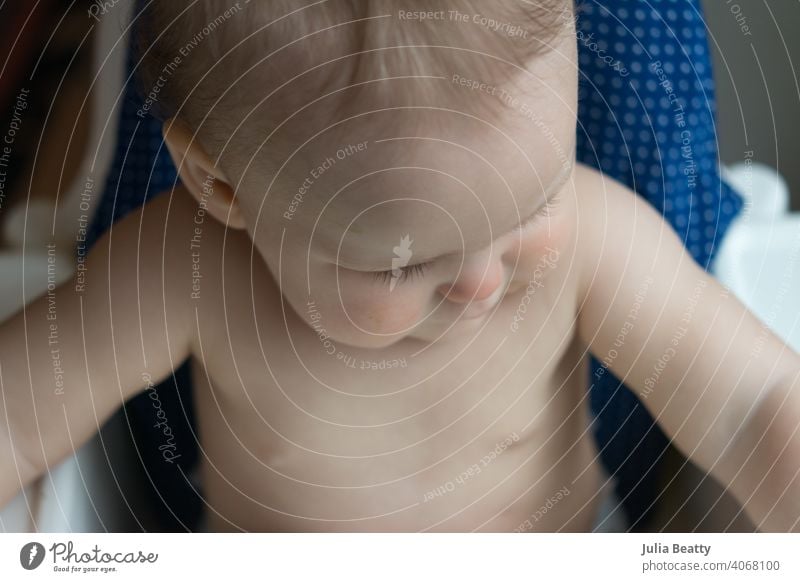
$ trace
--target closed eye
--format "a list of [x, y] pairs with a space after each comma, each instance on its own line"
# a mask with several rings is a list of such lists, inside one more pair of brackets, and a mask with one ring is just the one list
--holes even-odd
[[531, 225], [539, 219], [545, 217], [551, 217], [559, 202], [559, 192], [549, 200], [544, 203], [532, 216], [525, 220], [516, 227], [514, 228], [512, 232], [520, 231]]
[[391, 284], [392, 279], [396, 279], [396, 283], [400, 283], [404, 282], [410, 278], [423, 276], [427, 268], [433, 261], [425, 262], [399, 268], [394, 270], [378, 271], [372, 273], [375, 279], [386, 284]]
[[[393, 280], [398, 284], [415, 277], [422, 278], [428, 268], [435, 260], [431, 260], [425, 262], [390, 270], [372, 272], [374, 279], [385, 284], [391, 285]], [[549, 200], [544, 203], [534, 214], [514, 228], [512, 232], [521, 231], [543, 217], [548, 217], [552, 215], [559, 202], [559, 192]]]

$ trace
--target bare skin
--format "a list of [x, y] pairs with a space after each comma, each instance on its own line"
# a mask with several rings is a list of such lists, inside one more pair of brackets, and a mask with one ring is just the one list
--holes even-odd
[[[81, 324], [67, 319], [76, 316], [70, 284], [58, 289], [62, 358], [67, 371], [64, 392], [55, 396], [52, 371], [45, 366], [32, 366], [38, 426], [25, 390], [9, 390], [9, 377], [27, 383], [28, 366], [19, 358], [3, 360], [5, 421], [14, 447], [1, 449], [3, 466], [19, 468], [2, 480], [2, 500], [77, 447], [123, 401], [142, 391], [142, 373], [147, 372], [155, 383], [188, 355], [195, 359], [203, 473], [212, 531], [584, 531], [590, 528], [603, 486], [587, 429], [585, 347], [625, 323], [614, 311], [629, 311], [634, 280], [624, 281], [624, 299], [603, 295], [617, 286], [589, 285], [597, 262], [553, 261], [517, 332], [509, 330], [525, 288], [509, 291], [491, 316], [461, 323], [464, 325], [452, 340], [438, 342], [428, 351], [425, 342], [409, 338], [381, 350], [336, 346], [357, 369], [328, 353], [319, 336], [299, 314], [287, 309], [272, 276], [262, 263], [251, 260], [252, 245], [245, 234], [228, 231], [210, 221], [203, 229], [203, 278], [199, 299], [188, 301], [192, 289], [189, 245], [198, 207], [183, 190], [160, 198], [115, 226], [111, 265], [136, 265], [136, 240], [143, 255], [163, 259], [140, 262], [140, 289], [136, 290], [134, 269], [111, 281], [116, 351], [127, 356], [114, 359], [106, 306], [99, 301], [107, 294], [107, 258], [103, 243], [96, 247], [84, 302], [90, 375], [82, 364], [83, 350], [72, 331]], [[673, 280], [682, 291], [700, 280], [706, 283], [694, 322], [675, 358], [680, 365], [666, 367], [664, 385], [683, 372], [699, 381], [685, 386], [681, 403], [667, 399], [667, 388], [651, 392], [645, 401], [680, 446], [724, 480], [730, 465], [742, 467], [741, 460], [722, 453], [732, 437], [749, 444], [748, 432], [763, 434], [755, 414], [746, 428], [697, 438], [716, 426], [737, 427], [741, 424], [741, 406], [720, 406], [730, 395], [728, 378], [718, 378], [720, 357], [726, 371], [746, 380], [763, 374], [764, 381], [791, 373], [797, 357], [771, 335], [766, 335], [759, 358], [744, 370], [736, 358], [752, 348], [753, 331], [761, 327], [731, 296], [717, 295], [718, 287], [684, 257], [668, 231], [658, 233], [667, 250], [650, 256], [665, 266], [671, 260], [683, 266], [662, 276], [656, 269], [650, 293], [661, 296], [660, 284]], [[674, 292], [661, 300], [645, 301], [637, 315], [640, 323], [626, 337], [637, 350], [621, 350], [611, 367], [631, 383], [645, 388], [636, 364], [628, 366], [627, 361], [653, 362], [669, 342], [675, 323], [658, 312], [686, 309], [684, 293]], [[561, 257], [584, 257], [600, 248], [609, 235], [601, 220], [576, 235], [573, 229], [562, 229], [556, 242]], [[40, 349], [47, 333], [47, 302], [40, 300], [27, 310], [31, 361], [48, 362], [49, 355]], [[714, 342], [702, 339], [734, 321], [738, 330], [727, 353], [719, 353]], [[586, 194], [564, 197], [577, 203], [563, 215], [587, 217], [601, 197]], [[579, 166], [567, 189], [586, 188], [604, 183], [601, 176]], [[20, 335], [21, 314], [0, 329], [4, 356]], [[611, 205], [622, 205], [635, 214], [634, 195], [612, 184]], [[766, 453], [787, 455], [797, 445], [788, 431]], [[407, 361], [407, 368], [360, 370], [361, 362]], [[794, 422], [791, 398], [780, 408], [778, 427]], [[532, 519], [548, 499], [568, 489], [552, 509]], [[740, 390], [741, 401], [751, 407], [758, 390]], [[654, 213], [645, 212], [639, 227], [659, 226]], [[698, 409], [696, 428], [688, 428], [689, 410]], [[613, 324], [599, 326], [594, 321], [608, 311]], [[751, 495], [751, 512], [765, 501]], [[746, 479], [746, 487], [760, 482], [764, 475]], [[91, 393], [78, 378], [91, 377]], [[628, 266], [639, 277], [651, 271]], [[141, 317], [142, 335], [120, 331], [137, 329]]]
[[[489, 319], [460, 322], [453, 332], [462, 336], [432, 344], [408, 338], [383, 349], [364, 349], [322, 340], [310, 325], [313, 305], [302, 315], [284, 305], [278, 288], [262, 264], [253, 264], [253, 290], [236, 275], [225, 286], [204, 284], [198, 319], [202, 345], [195, 347], [198, 408], [204, 454], [203, 480], [209, 500], [212, 530], [327, 531], [513, 531], [530, 518], [533, 531], [586, 531], [592, 527], [601, 484], [587, 421], [585, 349], [574, 333], [578, 283], [576, 272], [555, 261], [519, 332], [512, 333], [510, 325], [526, 288], [507, 294]], [[250, 272], [250, 241], [245, 237], [227, 241], [226, 268], [232, 273]], [[564, 487], [567, 493], [557, 506], [534, 521], [533, 514]], [[393, 361], [397, 368], [370, 369]]]
[[[174, 119], [165, 123], [165, 138], [184, 184], [122, 220], [95, 245], [81, 287], [76, 277], [0, 326], [0, 503], [77, 448], [125, 401], [168, 376], [187, 357], [194, 361], [205, 489], [211, 530], [293, 531], [587, 531], [605, 490], [589, 433], [586, 358], [592, 352], [631, 388], [683, 452], [731, 489], [758, 526], [773, 531], [797, 530], [800, 519], [800, 381], [800, 358], [693, 262], [669, 226], [636, 194], [584, 166], [573, 164], [577, 83], [574, 37], [565, 37], [562, 45], [535, 59], [515, 85], [520, 97], [487, 122], [446, 109], [371, 112], [297, 147], [279, 172], [263, 158], [213, 160], [190, 129]], [[291, 207], [300, 177], [334, 157], [311, 195]], [[391, 257], [403, 256], [405, 235], [413, 239], [409, 263], [395, 272]], [[553, 214], [536, 217], [545, 204]]]

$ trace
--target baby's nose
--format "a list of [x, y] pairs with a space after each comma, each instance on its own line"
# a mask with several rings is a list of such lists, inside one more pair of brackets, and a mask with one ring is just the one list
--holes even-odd
[[499, 257], [494, 257], [487, 263], [486, 259], [475, 261], [465, 262], [455, 281], [438, 286], [438, 291], [449, 300], [458, 303], [466, 303], [488, 299], [503, 283], [503, 269], [502, 262]]

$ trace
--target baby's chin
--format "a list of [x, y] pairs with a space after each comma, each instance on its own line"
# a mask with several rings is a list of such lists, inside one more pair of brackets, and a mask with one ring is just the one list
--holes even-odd
[[425, 344], [463, 340], [475, 333], [479, 333], [481, 328], [493, 314], [489, 312], [481, 316], [470, 318], [462, 317], [455, 320], [440, 320], [433, 317], [421, 321], [413, 327], [396, 334], [374, 334], [366, 333], [362, 330], [327, 330], [330, 339], [338, 345], [355, 349], [380, 350], [399, 348], [404, 344], [421, 342]]
[[457, 321], [439, 325], [435, 327], [433, 326], [423, 327], [414, 333], [409, 335], [407, 339], [422, 342], [426, 344], [441, 343], [449, 343], [455, 340], [462, 341], [467, 339], [478, 333], [490, 315], [469, 319], [461, 319]]
[[354, 329], [326, 329], [329, 339], [339, 346], [357, 349], [374, 350], [379, 350], [392, 348], [409, 337], [410, 333], [408, 332], [393, 334], [388, 334], [370, 333], [366, 331], [353, 328]]
[[482, 319], [465, 320], [454, 322], [437, 321], [433, 318], [423, 319], [397, 333], [370, 333], [366, 330], [354, 328], [346, 329], [330, 329], [326, 330], [331, 340], [339, 345], [357, 349], [374, 350], [381, 350], [397, 348], [406, 343], [417, 342], [432, 343], [438, 341], [445, 341], [451, 337], [450, 331], [466, 332], [468, 327], [478, 328], [474, 325]]

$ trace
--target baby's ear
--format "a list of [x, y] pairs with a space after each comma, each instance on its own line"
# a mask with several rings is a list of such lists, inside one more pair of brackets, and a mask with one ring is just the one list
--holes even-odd
[[234, 194], [234, 190], [220, 168], [215, 165], [188, 125], [178, 118], [172, 118], [165, 121], [162, 128], [165, 142], [185, 187], [213, 217], [230, 228], [241, 229], [245, 227], [242, 210]]

